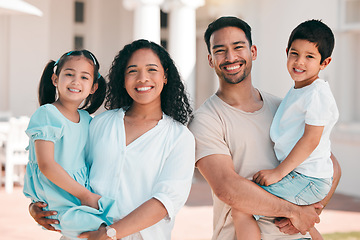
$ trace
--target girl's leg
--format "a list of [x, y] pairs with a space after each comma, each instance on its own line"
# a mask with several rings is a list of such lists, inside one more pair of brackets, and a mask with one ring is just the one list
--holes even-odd
[[314, 226], [313, 228], [311, 228], [309, 232], [312, 238], [312, 240], [323, 240], [323, 237], [322, 236]]
[[237, 240], [260, 240], [261, 238], [260, 229], [256, 221], [252, 215], [246, 214], [236, 210], [232, 209], [232, 216], [234, 224]]

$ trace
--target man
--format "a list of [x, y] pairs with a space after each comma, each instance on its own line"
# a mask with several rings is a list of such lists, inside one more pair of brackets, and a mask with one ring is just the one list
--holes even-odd
[[[209, 52], [208, 58], [209, 64], [215, 71], [219, 80], [219, 88], [215, 95], [211, 96], [197, 111], [189, 127], [196, 139], [196, 165], [211, 187], [214, 194], [213, 198], [214, 212], [214, 227], [213, 240], [232, 240], [236, 239], [231, 213], [232, 208], [246, 213], [273, 217], [261, 218], [258, 223], [262, 233], [262, 239], [294, 239], [309, 238], [309, 235], [303, 236], [299, 234], [287, 235], [297, 233], [297, 228], [303, 235], [320, 220], [316, 211], [320, 213], [322, 206], [328, 202], [336, 187], [340, 176], [340, 169], [337, 162], [333, 157], [334, 167], [334, 182], [331, 191], [321, 204], [300, 207], [278, 198], [266, 192], [249, 180], [258, 170], [274, 168], [278, 163], [273, 150], [273, 144], [269, 136], [269, 131], [272, 119], [280, 102], [279, 98], [254, 88], [252, 84], [251, 74], [252, 62], [257, 58], [257, 48], [252, 43], [250, 26], [245, 22], [235, 17], [222, 17], [209, 24], [204, 36]], [[280, 231], [273, 222], [275, 217], [284, 217], [288, 219], [278, 222]]]

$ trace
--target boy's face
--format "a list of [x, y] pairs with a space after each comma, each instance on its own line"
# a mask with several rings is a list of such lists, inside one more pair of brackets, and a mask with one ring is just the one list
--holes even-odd
[[292, 42], [290, 49], [287, 49], [287, 68], [291, 76], [295, 83], [295, 88], [301, 88], [309, 85], [317, 79], [319, 71], [322, 70], [330, 63], [331, 59], [330, 57], [326, 58], [320, 65], [321, 55], [318, 50], [317, 46], [313, 43], [306, 40], [301, 39], [297, 39]]

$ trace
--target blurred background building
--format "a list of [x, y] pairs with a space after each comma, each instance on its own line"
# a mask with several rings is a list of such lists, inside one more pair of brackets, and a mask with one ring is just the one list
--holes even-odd
[[321, 73], [321, 77], [330, 83], [340, 111], [340, 119], [332, 135], [332, 150], [342, 166], [343, 174], [337, 192], [355, 196], [360, 196], [357, 186], [360, 182], [360, 80], [360, 0], [304, 0], [300, 1], [290, 0], [25, 0], [16, 0], [18, 4], [31, 4], [33, 10], [11, 10], [1, 7], [2, 2], [10, 2], [14, 0], [0, 0], [0, 118], [26, 116], [30, 116], [38, 108], [37, 89], [42, 70], [50, 59], [57, 60], [64, 52], [74, 49], [88, 49], [96, 55], [101, 64], [100, 73], [106, 75], [114, 57], [123, 46], [135, 39], [144, 38], [154, 41], [164, 46], [170, 53], [177, 65], [185, 82], [195, 108], [216, 91], [218, 84], [216, 76], [208, 64], [206, 46], [203, 39], [204, 32], [208, 24], [219, 16], [232, 15], [240, 17], [250, 24], [253, 34], [253, 43], [258, 47], [258, 57], [253, 64], [253, 82], [256, 87], [283, 98], [293, 82], [287, 72], [285, 50], [290, 32], [301, 22], [310, 19], [321, 19], [333, 29], [336, 39], [336, 43], [332, 61], [328, 68]]

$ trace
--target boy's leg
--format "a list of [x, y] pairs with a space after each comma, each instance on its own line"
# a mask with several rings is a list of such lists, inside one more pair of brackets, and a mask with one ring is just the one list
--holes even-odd
[[237, 240], [260, 240], [261, 238], [260, 229], [256, 221], [252, 215], [246, 214], [236, 210], [232, 209], [231, 212], [234, 224]]
[[323, 237], [322, 236], [314, 226], [309, 232], [312, 238], [312, 240], [323, 240]]

